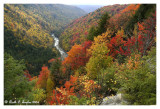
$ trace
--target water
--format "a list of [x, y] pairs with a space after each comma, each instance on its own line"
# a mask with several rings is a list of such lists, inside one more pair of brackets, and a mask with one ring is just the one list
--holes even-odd
[[52, 36], [54, 38], [55, 44], [54, 45], [58, 51], [59, 51], [61, 55], [61, 59], [63, 60], [68, 56], [67, 53], [66, 54], [62, 48], [60, 48], [59, 43], [59, 39], [56, 37], [55, 36], [53, 33]]
[[[122, 97], [122, 94], [120, 93], [114, 96], [109, 97], [105, 97], [102, 102], [101, 105], [120, 105], [127, 104], [127, 100], [126, 102]], [[54, 45], [58, 51], [59, 51], [61, 55], [61, 59], [64, 60], [66, 56], [67, 57], [68, 56], [67, 53], [66, 54], [62, 48], [60, 48], [59, 43], [59, 39], [56, 37], [55, 36], [53, 33], [52, 36], [54, 38], [55, 44]]]

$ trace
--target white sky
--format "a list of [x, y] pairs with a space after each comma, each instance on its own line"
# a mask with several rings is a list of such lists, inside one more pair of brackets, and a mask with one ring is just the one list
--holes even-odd
[[4, 3], [41, 3], [39, 4], [44, 3], [46, 4], [50, 3], [48, 4], [53, 3], [58, 3], [62, 4], [75, 5], [79, 4], [80, 5], [108, 5], [117, 4], [121, 4], [136, 3], [155, 3], [160, 0], [0, 0]]

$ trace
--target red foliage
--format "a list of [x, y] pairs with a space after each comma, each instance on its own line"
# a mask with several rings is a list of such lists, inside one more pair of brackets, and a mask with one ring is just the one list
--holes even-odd
[[53, 58], [47, 61], [49, 62], [47, 63], [51, 63], [57, 60]]
[[26, 70], [25, 69], [24, 74], [28, 80], [29, 82], [32, 77], [30, 76], [32, 75], [30, 75], [28, 70]]
[[72, 40], [70, 41], [73, 46], [74, 44], [74, 43], [78, 41], [80, 36], [79, 37], [79, 33], [75, 33], [75, 34], [76, 35], [72, 36]]
[[100, 86], [99, 88], [99, 85], [92, 80], [88, 80], [90, 79], [86, 76], [79, 76], [79, 78], [77, 80], [77, 86], [76, 84], [75, 88], [80, 96], [80, 97], [84, 96], [82, 97], [91, 97], [96, 93], [97, 95], [96, 91], [99, 90]]
[[82, 45], [84, 50], [86, 51], [86, 49], [89, 49], [92, 44], [92, 42], [90, 41], [85, 41]]
[[133, 52], [135, 52], [136, 48], [136, 41], [135, 37], [131, 37], [133, 38], [128, 38], [126, 42], [123, 47], [124, 49], [125, 47], [124, 51], [121, 46], [120, 49], [119, 47], [120, 51], [119, 53], [122, 55], [128, 56], [129, 55]]
[[35, 76], [31, 78], [28, 80], [31, 81], [37, 79], [37, 76]]
[[134, 13], [135, 15], [135, 11], [139, 8], [140, 4], [133, 4], [129, 5], [118, 13], [116, 14], [112, 17], [111, 18], [109, 22], [110, 22], [110, 28], [114, 28], [115, 31], [121, 28], [121, 27], [125, 27], [125, 26], [130, 19], [130, 18]]
[[76, 82], [78, 78], [71, 75], [70, 78], [70, 82], [71, 84], [75, 84], [75, 82]]
[[126, 13], [126, 12], [130, 14], [133, 12], [134, 14], [135, 12], [138, 8], [139, 8], [140, 4], [132, 4], [130, 5], [120, 12], [122, 13]]
[[85, 97], [90, 97], [90, 99], [93, 95], [93, 92], [99, 88], [97, 84], [92, 80], [89, 80], [87, 77], [81, 76], [78, 78], [79, 77], [75, 77], [71, 75], [70, 78], [70, 80], [65, 82], [64, 87], [61, 86], [60, 88], [55, 88], [57, 89], [53, 90], [53, 96], [51, 96], [51, 99], [47, 102], [51, 105], [64, 105], [69, 104], [70, 98], [70, 96], [74, 96], [79, 95], [80, 97], [84, 96]]
[[[100, 20], [101, 15], [102, 15], [107, 12], [112, 16], [116, 14], [117, 13], [118, 13], [126, 7], [128, 6], [126, 5], [111, 5], [109, 6], [105, 6], [101, 8], [97, 11], [92, 12], [88, 14], [85, 16], [79, 18], [75, 20], [71, 23], [69, 25], [64, 31], [61, 35], [62, 39], [62, 42], [64, 42], [64, 45], [62, 45], [64, 49], [69, 50], [71, 46], [77, 43], [80, 44], [82, 44], [85, 40], [88, 35], [88, 33], [91, 27], [94, 26], [96, 27], [98, 25], [98, 21]], [[67, 46], [65, 45], [70, 46], [70, 47], [64, 47]], [[67, 44], [66, 42], [67, 39]]]
[[108, 47], [110, 50], [109, 54], [114, 57], [116, 57], [118, 53], [122, 55], [128, 56], [129, 55], [134, 52], [141, 52], [142, 55], [145, 55], [146, 51], [150, 49], [150, 47], [154, 45], [155, 44], [156, 32], [156, 13], [151, 16], [151, 17], [147, 19], [143, 22], [142, 23], [138, 23], [138, 36], [132, 36], [132, 37], [127, 39], [127, 41], [124, 41], [123, 38], [123, 32], [120, 32], [114, 37], [110, 40], [110, 43], [108, 43]]
[[126, 56], [131, 54], [133, 52], [141, 52], [142, 55], [145, 55], [146, 51], [149, 50], [152, 45], [155, 44], [156, 30], [155, 31], [156, 23], [156, 14], [154, 14], [149, 18], [144, 21], [145, 22], [139, 23], [138, 24], [138, 37], [136, 36], [131, 37], [129, 40], [129, 37], [123, 47], [125, 52], [123, 52], [122, 48], [120, 48], [121, 54]]
[[[72, 48], [68, 53], [68, 57], [66, 57], [64, 61], [61, 63], [65, 66], [66, 65], [68, 66], [69, 65], [71, 66], [71, 70], [73, 70], [77, 69], [81, 66], [85, 66], [85, 65], [88, 61], [89, 60], [89, 56], [87, 54], [87, 49], [91, 46], [92, 42], [90, 41], [86, 41], [81, 45], [76, 45], [72, 46]], [[63, 70], [65, 73], [66, 69], [66, 68], [64, 68]]]
[[49, 71], [47, 66], [43, 66], [42, 68], [42, 72], [41, 70], [39, 77], [38, 78], [37, 84], [36, 85], [41, 88], [46, 88], [47, 81], [50, 71]]
[[64, 83], [65, 88], [62, 87], [62, 86], [59, 88], [55, 88], [57, 89], [53, 90], [53, 96], [51, 96], [51, 101], [49, 101], [47, 102], [51, 105], [57, 105], [64, 104], [65, 105], [69, 103], [68, 101], [70, 100], [70, 96], [73, 95], [71, 96], [75, 96], [74, 89], [75, 84], [76, 86], [77, 77], [73, 77], [71, 74], [70, 81], [66, 81], [65, 85]]
[[156, 11], [152, 16], [143, 22], [142, 23], [138, 23], [138, 30], [139, 28], [138, 37], [138, 43], [137, 41], [138, 45], [138, 49], [142, 54], [143, 55], [145, 54], [147, 50], [149, 50], [152, 45], [154, 44], [156, 36]]
[[108, 43], [108, 47], [110, 50], [109, 55], [113, 56], [111, 57], [116, 57], [119, 52], [120, 54], [119, 48], [121, 48], [121, 45], [122, 47], [124, 43], [125, 45], [125, 41], [123, 39], [123, 32], [119, 32], [117, 35], [110, 40], [110, 43]]
[[37, 79], [37, 76], [31, 77], [31, 75], [30, 75], [28, 70], [26, 70], [25, 69], [24, 74], [28, 80], [29, 81], [31, 81]]
[[67, 90], [69, 90], [69, 89], [72, 84], [68, 81], [66, 81], [66, 83], [64, 85]]

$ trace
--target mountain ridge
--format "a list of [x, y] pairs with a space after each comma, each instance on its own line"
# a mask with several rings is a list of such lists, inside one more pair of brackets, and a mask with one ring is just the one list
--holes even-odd
[[[58, 52], [53, 46], [54, 41], [52, 35], [51, 37], [51, 33], [54, 33], [57, 37], [60, 32], [61, 32], [65, 25], [72, 21], [72, 20], [81, 16], [85, 14], [85, 12], [81, 9], [74, 6], [65, 5], [59, 4], [5, 4], [4, 7], [4, 46], [5, 53], [6, 52], [10, 54], [16, 59], [21, 60], [21, 59], [25, 59], [27, 66], [27, 70], [28, 68], [31, 73], [39, 72], [43, 64], [47, 64], [49, 59], [59, 56]], [[45, 59], [43, 55], [43, 54], [45, 54]]]
[[103, 7], [103, 5], [73, 5], [76, 6], [82, 9], [86, 12], [89, 13], [94, 11], [101, 7]]
[[60, 38], [60, 42], [61, 46], [65, 51], [69, 51], [71, 49], [71, 45], [74, 45], [76, 41], [77, 44], [79, 44], [85, 40], [85, 37], [87, 37], [89, 30], [90, 27], [91, 29], [91, 26], [97, 26], [99, 20], [101, 16], [102, 15], [106, 12], [107, 12], [111, 15], [110, 16], [116, 15], [115, 14], [120, 12], [122, 10], [128, 6], [129, 5], [123, 4], [125, 5], [121, 5], [115, 4], [117, 5], [113, 5], [105, 6], [96, 10], [93, 12], [86, 14], [86, 15], [79, 18], [70, 23], [65, 29], [63, 33], [61, 33]]

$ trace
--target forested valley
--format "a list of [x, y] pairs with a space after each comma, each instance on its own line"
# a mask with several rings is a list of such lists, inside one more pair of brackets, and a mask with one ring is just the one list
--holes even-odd
[[[7, 105], [156, 105], [156, 4], [134, 4], [112, 5], [101, 7], [93, 12], [87, 13], [83, 10], [75, 6], [58, 4], [5, 4], [4, 7], [4, 104]], [[53, 36], [53, 33], [59, 40], [59, 45], [67, 54], [64, 58], [55, 46], [56, 41]]]

